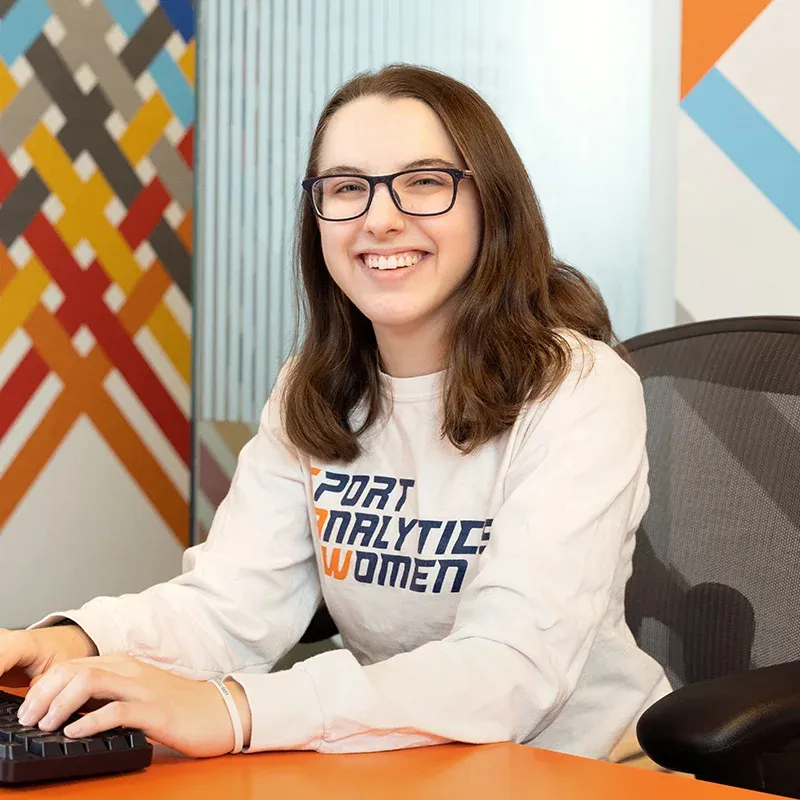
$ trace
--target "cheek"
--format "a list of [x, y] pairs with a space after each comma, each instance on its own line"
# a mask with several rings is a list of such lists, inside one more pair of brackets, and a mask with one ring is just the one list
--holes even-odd
[[472, 267], [477, 256], [481, 233], [481, 227], [480, 218], [469, 209], [467, 209], [447, 219], [447, 227], [439, 232], [438, 238], [439, 248], [449, 270], [460, 273], [467, 273]]
[[340, 275], [349, 263], [348, 251], [352, 241], [353, 235], [344, 225], [333, 227], [324, 227], [320, 228], [321, 246], [324, 260], [330, 274], [335, 278]]

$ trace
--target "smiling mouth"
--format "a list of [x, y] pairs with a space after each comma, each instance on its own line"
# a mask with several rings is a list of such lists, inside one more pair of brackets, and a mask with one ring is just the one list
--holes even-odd
[[359, 256], [360, 260], [370, 269], [383, 271], [390, 270], [404, 269], [416, 265], [430, 254], [423, 251], [407, 251], [409, 252], [395, 254], [387, 256], [366, 253]]

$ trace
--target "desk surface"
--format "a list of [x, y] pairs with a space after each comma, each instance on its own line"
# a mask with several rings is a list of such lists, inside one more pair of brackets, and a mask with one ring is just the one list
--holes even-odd
[[534, 797], [538, 800], [640, 800], [743, 800], [775, 797], [711, 784], [680, 776], [667, 775], [513, 744], [503, 743], [479, 746], [455, 744], [382, 753], [332, 756], [309, 752], [262, 753], [193, 760], [157, 745], [153, 765], [141, 772], [35, 787], [0, 788], [0, 798], [10, 797], [94, 800], [148, 800], [169, 796], [170, 800], [217, 798], [224, 800], [261, 800], [266, 797], [317, 800], [420, 798], [496, 799]]
[[266, 797], [316, 800], [416, 798], [500, 799], [534, 797], [540, 800], [640, 800], [742, 800], [775, 797], [704, 783], [686, 777], [666, 775], [512, 744], [474, 746], [455, 744], [385, 753], [332, 756], [315, 753], [265, 753], [192, 760], [157, 747], [153, 765], [141, 772], [38, 787], [0, 788], [0, 797], [45, 797], [49, 800], [108, 800], [144, 800], [167, 797], [171, 800], [217, 798], [224, 800], [261, 800]]

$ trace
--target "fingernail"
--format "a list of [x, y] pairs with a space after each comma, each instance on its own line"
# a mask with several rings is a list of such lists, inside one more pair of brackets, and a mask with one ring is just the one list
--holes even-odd
[[33, 717], [31, 711], [26, 711], [25, 713], [19, 714], [18, 718], [20, 723], [23, 725], [29, 725]]

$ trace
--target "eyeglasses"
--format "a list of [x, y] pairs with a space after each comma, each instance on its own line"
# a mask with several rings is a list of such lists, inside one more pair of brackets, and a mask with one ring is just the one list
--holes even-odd
[[370, 207], [377, 185], [385, 183], [396, 206], [402, 213], [414, 216], [436, 216], [448, 212], [455, 203], [459, 182], [473, 176], [471, 171], [452, 168], [436, 168], [421, 170], [407, 170], [384, 176], [369, 176], [354, 174], [341, 174], [305, 179], [301, 185], [309, 196], [315, 213], [319, 218], [328, 221], [349, 221], [364, 215]]

